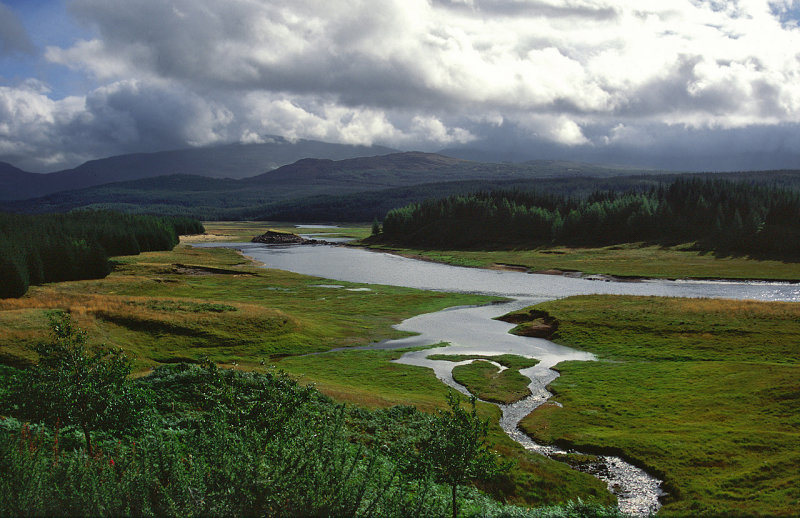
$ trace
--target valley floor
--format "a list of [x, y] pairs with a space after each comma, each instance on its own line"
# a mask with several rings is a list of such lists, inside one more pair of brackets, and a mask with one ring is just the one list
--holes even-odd
[[[800, 384], [800, 304], [766, 303], [605, 296], [571, 298], [539, 305], [559, 321], [558, 342], [597, 354], [601, 361], [561, 364], [562, 375], [552, 386], [562, 407], [547, 405], [522, 422], [526, 431], [540, 441], [579, 445], [584, 450], [610, 448], [649, 468], [666, 480], [670, 494], [660, 515], [690, 516], [695, 514], [792, 515], [800, 511], [796, 466], [800, 463]], [[308, 356], [302, 355], [401, 336], [391, 325], [411, 316], [455, 305], [489, 303], [490, 297], [429, 292], [385, 286], [369, 286], [370, 291], [327, 290], [319, 287], [325, 280], [255, 266], [232, 250], [191, 248], [191, 241], [206, 239], [245, 241], [269, 227], [263, 223], [210, 223], [205, 237], [190, 238], [174, 250], [117, 258], [114, 273], [104, 279], [35, 286], [21, 299], [0, 299], [0, 362], [20, 366], [35, 360], [27, 346], [47, 338], [48, 314], [67, 310], [95, 343], [121, 347], [135, 359], [140, 376], [157, 364], [206, 359], [237, 369], [266, 370], [273, 365], [341, 401], [369, 408], [409, 403], [427, 411], [445, 406], [446, 387], [427, 369], [391, 363], [399, 351], [348, 351]], [[463, 252], [405, 251], [434, 260], [473, 266], [520, 265], [533, 270], [558, 269], [625, 276], [800, 279], [798, 264], [715, 257], [690, 251], [633, 245], [616, 249]], [[492, 419], [491, 439], [497, 452], [518, 462], [510, 475], [485, 487], [494, 496], [525, 504], [546, 504], [580, 498], [607, 503], [613, 499], [601, 483], [562, 464], [526, 452], [499, 430], [497, 407], [482, 404], [479, 411]], [[309, 229], [304, 231], [362, 238], [370, 233], [366, 226], [337, 229]]]

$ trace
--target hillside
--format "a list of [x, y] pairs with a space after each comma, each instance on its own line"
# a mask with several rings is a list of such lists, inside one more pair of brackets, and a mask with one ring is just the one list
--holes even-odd
[[45, 189], [45, 182], [46, 178], [42, 175], [26, 172], [6, 162], [0, 162], [0, 200], [9, 200], [24, 199], [39, 196], [41, 192]]
[[7, 164], [0, 164], [0, 200], [16, 200], [39, 197], [66, 190], [73, 190], [111, 183], [169, 175], [193, 175], [217, 178], [245, 178], [309, 157], [340, 159], [391, 152], [391, 149], [378, 146], [353, 146], [305, 140], [291, 142], [275, 136], [270, 143], [258, 144], [236, 144], [148, 153], [129, 154], [89, 161], [75, 168], [44, 174], [27, 173]]
[[[249, 178], [211, 178], [197, 175], [177, 174], [132, 180], [55, 193], [36, 199], [10, 201], [0, 205], [0, 210], [29, 213], [60, 212], [83, 208], [102, 209], [169, 215], [188, 215], [206, 220], [235, 219], [261, 219], [307, 221], [370, 221], [374, 218], [382, 219], [388, 210], [430, 198], [502, 189], [545, 192], [568, 196], [586, 197], [595, 191], [644, 190], [675, 179], [680, 174], [651, 171], [639, 171], [572, 162], [537, 161], [520, 164], [473, 162], [431, 153], [406, 152], [338, 160], [305, 158]], [[800, 190], [800, 171], [753, 172], [689, 174], [685, 176], [707, 176]]]
[[38, 199], [11, 202], [4, 205], [4, 209], [19, 212], [39, 212], [64, 211], [86, 207], [169, 214], [192, 214], [205, 219], [251, 217], [258, 217], [272, 204], [293, 202], [315, 196], [337, 196], [399, 188], [410, 188], [433, 183], [465, 182], [478, 181], [489, 187], [499, 182], [525, 182], [537, 179], [583, 175], [611, 176], [616, 170], [589, 165], [548, 162], [520, 164], [500, 164], [471, 162], [431, 153], [408, 152], [340, 160], [307, 158], [246, 179], [214, 178], [183, 174], [141, 179], [55, 193]]

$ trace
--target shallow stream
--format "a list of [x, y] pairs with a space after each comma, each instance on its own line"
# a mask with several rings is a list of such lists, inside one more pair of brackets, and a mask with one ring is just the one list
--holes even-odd
[[[306, 246], [287, 246], [238, 243], [225, 245], [213, 244], [200, 246], [228, 246], [239, 250], [270, 268], [276, 268], [338, 281], [391, 285], [442, 291], [474, 293], [510, 298], [510, 302], [477, 307], [459, 307], [413, 317], [396, 326], [400, 330], [417, 333], [411, 337], [374, 344], [366, 347], [388, 349], [448, 342], [447, 347], [409, 352], [396, 361], [401, 363], [432, 368], [439, 380], [468, 395], [467, 390], [452, 378], [452, 368], [460, 363], [426, 359], [431, 354], [460, 354], [483, 355], [513, 354], [538, 359], [539, 365], [519, 371], [530, 378], [531, 396], [511, 405], [499, 405], [502, 410], [501, 427], [515, 440], [527, 449], [549, 456], [557, 456], [566, 452], [558, 448], [536, 444], [518, 428], [519, 421], [552, 396], [546, 388], [559, 374], [551, 368], [560, 362], [571, 360], [586, 361], [595, 359], [594, 355], [540, 339], [513, 335], [508, 332], [514, 325], [493, 319], [514, 310], [548, 300], [583, 294], [613, 294], [750, 299], [769, 301], [800, 301], [800, 285], [772, 282], [663, 281], [619, 282], [459, 267], [423, 261], [356, 248], [324, 245]], [[580, 467], [603, 480], [617, 497], [621, 510], [632, 515], [645, 515], [658, 511], [661, 481], [616, 456], [600, 456], [598, 462]]]

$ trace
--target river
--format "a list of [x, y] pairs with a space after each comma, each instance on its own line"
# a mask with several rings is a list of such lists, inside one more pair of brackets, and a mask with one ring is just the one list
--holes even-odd
[[[431, 354], [457, 354], [486, 355], [513, 354], [538, 359], [540, 364], [520, 372], [531, 379], [531, 396], [513, 405], [500, 405], [502, 411], [501, 426], [509, 436], [530, 450], [549, 456], [565, 453], [558, 448], [536, 444], [518, 428], [519, 421], [552, 396], [545, 388], [559, 375], [551, 368], [561, 361], [574, 360], [588, 361], [596, 359], [592, 354], [556, 344], [546, 340], [513, 335], [508, 332], [514, 325], [493, 319], [514, 310], [548, 300], [583, 294], [611, 294], [748, 299], [767, 301], [800, 301], [800, 284], [772, 282], [684, 281], [647, 280], [636, 282], [625, 282], [459, 267], [417, 260], [358, 248], [323, 245], [303, 246], [282, 246], [247, 243], [199, 245], [232, 247], [269, 267], [340, 281], [400, 286], [431, 290], [482, 294], [508, 298], [510, 302], [478, 307], [459, 307], [413, 317], [396, 326], [400, 330], [412, 332], [415, 336], [372, 345], [367, 348], [397, 348], [446, 342], [450, 346], [406, 353], [397, 362], [432, 368], [439, 380], [468, 395], [466, 388], [453, 380], [452, 369], [458, 363], [426, 359]], [[632, 515], [647, 516], [660, 508], [661, 481], [618, 457], [600, 456], [597, 462], [580, 468], [603, 480], [617, 497], [621, 510]]]

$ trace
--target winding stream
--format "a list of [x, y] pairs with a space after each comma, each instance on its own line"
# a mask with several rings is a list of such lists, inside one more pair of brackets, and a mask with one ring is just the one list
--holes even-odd
[[[396, 362], [432, 368], [440, 380], [457, 390], [470, 394], [452, 378], [452, 368], [462, 363], [427, 359], [431, 354], [459, 354], [482, 355], [514, 354], [540, 360], [536, 366], [519, 371], [531, 380], [529, 387], [532, 395], [512, 405], [499, 405], [502, 411], [501, 425], [508, 435], [527, 449], [549, 456], [566, 453], [559, 448], [537, 444], [518, 428], [519, 421], [552, 396], [546, 388], [559, 374], [551, 368], [560, 362], [571, 360], [586, 361], [595, 359], [594, 355], [540, 339], [511, 335], [508, 331], [515, 326], [493, 318], [523, 307], [553, 299], [585, 294], [612, 294], [749, 299], [769, 301], [800, 301], [800, 284], [765, 282], [674, 281], [652, 280], [637, 282], [619, 282], [449, 266], [355, 248], [324, 245], [310, 246], [280, 246], [245, 243], [199, 245], [233, 247], [269, 267], [341, 281], [401, 286], [431, 290], [484, 294], [511, 298], [510, 302], [477, 307], [457, 307], [409, 318], [395, 328], [417, 334], [411, 337], [374, 344], [365, 348], [390, 349], [447, 342], [449, 346], [406, 353]], [[597, 462], [580, 468], [603, 480], [617, 497], [621, 510], [632, 515], [648, 515], [660, 509], [661, 481], [617, 457], [600, 455]]]

